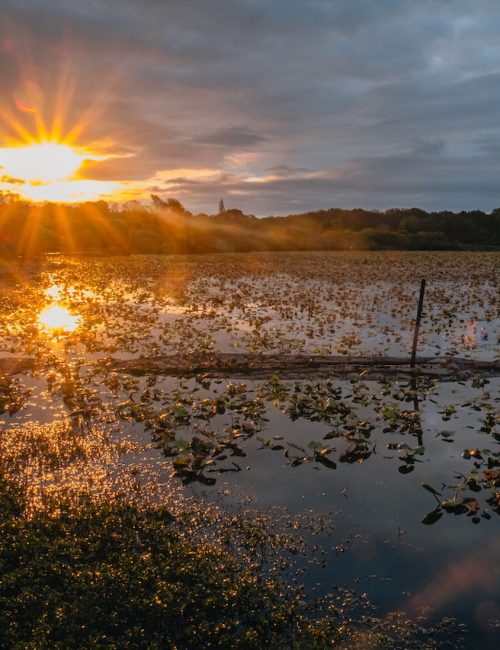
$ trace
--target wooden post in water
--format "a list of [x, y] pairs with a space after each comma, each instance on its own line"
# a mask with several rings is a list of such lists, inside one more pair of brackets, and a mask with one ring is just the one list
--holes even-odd
[[418, 339], [421, 320], [423, 307], [424, 296], [426, 284], [426, 279], [421, 279], [420, 293], [415, 327], [410, 366], [413, 368], [415, 368]]

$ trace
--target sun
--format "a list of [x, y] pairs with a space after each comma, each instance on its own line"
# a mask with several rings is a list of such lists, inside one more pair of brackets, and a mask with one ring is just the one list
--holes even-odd
[[15, 146], [0, 147], [0, 191], [5, 190], [13, 191], [24, 198], [36, 202], [52, 201], [65, 203], [79, 201], [96, 200], [105, 196], [109, 196], [119, 188], [120, 183], [111, 181], [92, 180], [80, 177], [79, 171], [85, 161], [102, 161], [114, 156], [107, 154], [96, 154], [91, 150], [52, 140], [44, 140], [25, 143], [20, 143]]
[[[113, 180], [109, 175], [114, 162], [107, 166], [106, 161], [136, 155], [123, 146], [123, 137], [120, 138], [120, 152], [114, 150], [117, 141], [111, 134], [95, 138], [101, 118], [114, 94], [109, 90], [117, 80], [114, 73], [97, 91], [95, 98], [85, 107], [77, 97], [78, 83], [70, 52], [65, 52], [66, 43], [61, 43], [60, 65], [50, 72], [54, 83], [45, 88], [46, 74], [28, 54], [25, 60], [19, 62], [19, 85], [11, 97], [7, 91], [0, 94], [0, 198], [6, 196], [8, 201], [24, 200], [32, 204], [72, 204], [88, 202], [121, 200], [124, 195], [128, 198], [131, 183], [122, 178], [118, 163], [119, 180]], [[89, 141], [89, 132], [94, 135]], [[39, 71], [43, 78], [37, 78]]]
[[23, 146], [4, 148], [0, 149], [0, 166], [5, 174], [21, 181], [31, 183], [49, 183], [68, 179], [79, 169], [83, 161], [91, 156], [79, 152], [67, 144], [52, 142], [42, 142]]

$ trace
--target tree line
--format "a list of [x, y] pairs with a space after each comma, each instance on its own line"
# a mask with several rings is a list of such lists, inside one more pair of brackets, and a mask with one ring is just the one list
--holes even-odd
[[384, 211], [334, 208], [284, 216], [255, 217], [236, 209], [225, 210], [216, 215], [192, 214], [177, 199], [164, 200], [154, 194], [148, 206], [136, 201], [112, 206], [104, 201], [86, 202], [75, 205], [48, 203], [41, 205], [6, 196], [0, 198], [0, 258], [31, 257], [47, 253], [84, 253], [117, 254], [144, 253], [148, 254], [315, 250], [500, 250], [500, 207], [488, 213], [479, 210], [455, 212], [447, 211], [428, 212], [417, 208], [395, 208]]

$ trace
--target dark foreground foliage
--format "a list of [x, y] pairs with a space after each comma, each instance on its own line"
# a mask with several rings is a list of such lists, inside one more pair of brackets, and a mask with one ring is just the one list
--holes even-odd
[[265, 576], [258, 564], [244, 564], [234, 551], [209, 542], [198, 541], [176, 529], [175, 518], [162, 506], [142, 508], [118, 500], [108, 505], [83, 505], [78, 510], [62, 505], [57, 515], [39, 514], [28, 519], [5, 481], [0, 483], [0, 647], [22, 649], [111, 648], [115, 649], [280, 648], [418, 648], [460, 647], [460, 629], [451, 621], [446, 620], [430, 628], [423, 628], [397, 613], [382, 619], [373, 616], [367, 601], [346, 592], [340, 599], [311, 604], [302, 599], [300, 587], [286, 587], [281, 581]]
[[163, 508], [140, 511], [133, 506], [115, 505], [109, 507], [89, 508], [78, 515], [62, 514], [55, 518], [40, 517], [30, 521], [13, 515], [1, 523], [0, 557], [2, 573], [0, 591], [0, 635], [2, 647], [37, 648], [144, 648], [261, 647], [264, 643], [277, 647], [305, 637], [305, 631], [300, 630], [301, 619], [273, 587], [242, 568], [229, 554], [209, 545], [194, 545], [169, 527], [173, 517]]

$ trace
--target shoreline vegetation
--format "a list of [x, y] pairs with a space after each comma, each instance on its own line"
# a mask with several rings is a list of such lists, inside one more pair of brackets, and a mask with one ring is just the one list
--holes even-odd
[[75, 254], [178, 254], [201, 253], [348, 250], [460, 250], [493, 251], [500, 250], [500, 207], [487, 214], [479, 210], [455, 212], [448, 211], [428, 212], [417, 208], [391, 209], [385, 211], [335, 208], [285, 216], [257, 217], [245, 214], [240, 209], [229, 209], [215, 215], [192, 214], [176, 199], [164, 200], [154, 194], [148, 206], [132, 200], [119, 206], [100, 201], [69, 205], [50, 203], [34, 204], [14, 196], [0, 195], [0, 259], [31, 258], [50, 253]]

